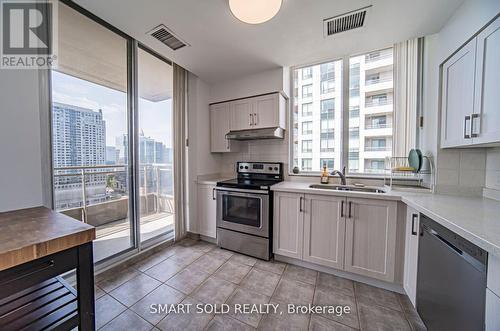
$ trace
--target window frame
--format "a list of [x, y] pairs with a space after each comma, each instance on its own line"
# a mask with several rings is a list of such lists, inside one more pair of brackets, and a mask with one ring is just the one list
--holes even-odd
[[[341, 57], [336, 57], [329, 59], [290, 67], [290, 90], [293, 91], [294, 87], [294, 71], [296, 70], [341, 60], [342, 64], [341, 89], [342, 92], [341, 109], [340, 115], [342, 120], [341, 132], [342, 142], [341, 146], [342, 150], [338, 162], [334, 162], [340, 167], [338, 170], [346, 166], [346, 177], [351, 178], [383, 179], [385, 174], [381, 173], [349, 173], [349, 169], [348, 165], [349, 159], [349, 117], [350, 109], [349, 105], [350, 91], [350, 67], [349, 62], [352, 57], [363, 56], [376, 52], [381, 52], [387, 49], [395, 47], [392, 44], [387, 46], [368, 51], [345, 55]], [[289, 168], [287, 173], [291, 176], [315, 177], [321, 175], [321, 171], [301, 171], [298, 173], [293, 173], [294, 163], [293, 138], [293, 134], [289, 134], [288, 141], [289, 146], [288, 153]], [[293, 92], [290, 97], [290, 106], [289, 113], [290, 119], [288, 125], [290, 132], [293, 132], [294, 118], [293, 110], [294, 100]], [[393, 81], [397, 70], [395, 62], [392, 69]], [[394, 140], [394, 125], [392, 125], [392, 136]], [[393, 107], [393, 117], [395, 112]]]

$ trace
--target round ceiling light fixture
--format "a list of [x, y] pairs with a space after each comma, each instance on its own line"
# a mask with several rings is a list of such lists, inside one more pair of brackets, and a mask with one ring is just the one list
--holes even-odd
[[250, 24], [258, 24], [263, 23], [270, 20], [278, 13], [280, 9], [282, 4], [282, 0], [229, 0], [229, 6], [232, 13], [236, 18], [243, 22]]

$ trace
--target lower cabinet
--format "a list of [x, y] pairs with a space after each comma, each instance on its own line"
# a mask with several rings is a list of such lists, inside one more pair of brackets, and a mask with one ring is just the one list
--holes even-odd
[[374, 199], [359, 199], [337, 196], [280, 192], [275, 192], [274, 213], [273, 253], [299, 259], [317, 264], [387, 281], [394, 281], [396, 252], [397, 202]]
[[306, 195], [305, 198], [304, 216], [303, 247], [303, 260], [339, 269], [342, 269], [344, 265], [344, 245], [345, 219], [343, 213], [342, 208], [345, 203], [345, 198], [336, 196]]
[[420, 217], [418, 211], [410, 207], [407, 207], [405, 233], [405, 256], [404, 271], [403, 286], [411, 302], [416, 306], [416, 293], [417, 279], [418, 257], [418, 249], [419, 227]]
[[500, 330], [500, 298], [488, 288], [486, 291], [486, 302], [485, 331], [496, 331]]
[[197, 193], [198, 206], [197, 207], [198, 231], [200, 235], [202, 235], [213, 238], [216, 238], [216, 204], [215, 185], [203, 184], [198, 184]]
[[302, 260], [303, 236], [303, 228], [304, 218], [303, 205], [305, 197], [301, 194], [279, 192], [275, 192], [274, 197], [273, 236], [273, 252], [277, 254]]
[[393, 281], [395, 272], [397, 212], [397, 202], [372, 199], [352, 199], [347, 199], [346, 218], [345, 245], [345, 265], [344, 270], [362, 275], [387, 281]]

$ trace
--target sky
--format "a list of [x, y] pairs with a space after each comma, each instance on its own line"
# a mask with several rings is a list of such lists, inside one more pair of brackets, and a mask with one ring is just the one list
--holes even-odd
[[[105, 87], [97, 84], [55, 71], [52, 71], [52, 95], [53, 101], [90, 109], [96, 111], [102, 109], [104, 119], [106, 123], [106, 146], [115, 146], [116, 142], [116, 138], [127, 132], [127, 97], [126, 93]], [[139, 99], [139, 132], [143, 131], [145, 136], [149, 137], [162, 142], [168, 147], [172, 147], [173, 143], [172, 120], [172, 100], [170, 99], [158, 102], [153, 102], [143, 99]]]

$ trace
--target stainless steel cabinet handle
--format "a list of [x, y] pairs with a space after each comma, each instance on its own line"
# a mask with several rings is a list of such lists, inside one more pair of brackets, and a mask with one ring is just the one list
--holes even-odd
[[256, 113], [254, 113], [254, 125], [257, 125], [259, 121], [258, 114]]
[[464, 123], [464, 138], [466, 139], [470, 139], [470, 135], [467, 132], [467, 121], [470, 121], [471, 120], [471, 116], [465, 116]]
[[417, 231], [415, 229], [415, 221], [418, 216], [418, 214], [412, 214], [412, 219], [411, 230], [411, 234], [416, 236], [417, 235]]
[[478, 134], [474, 133], [474, 119], [479, 118], [479, 114], [472, 114], [471, 117], [471, 123], [470, 128], [471, 126], [470, 133], [470, 137], [473, 138], [478, 137]]
[[342, 200], [341, 203], [341, 218], [345, 217], [344, 216], [344, 200]]
[[299, 204], [299, 212], [303, 212], [302, 201], [303, 201], [303, 197], [300, 197]]
[[349, 216], [347, 217], [352, 218], [352, 203], [353, 202], [349, 201]]
[[253, 124], [253, 114], [249, 114], [249, 125], [252, 126]]
[[215, 188], [213, 188], [212, 195], [213, 200], [216, 200], [215, 192]]

